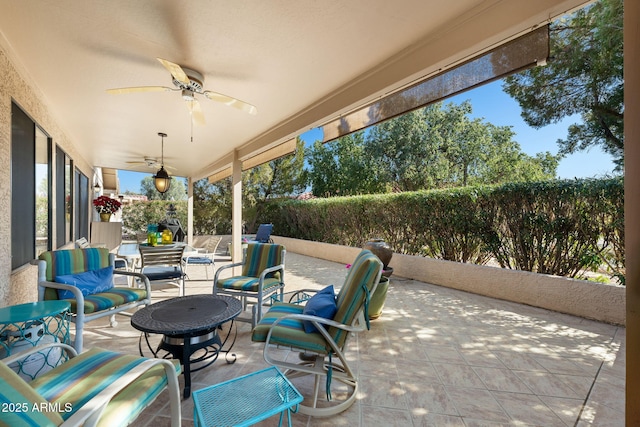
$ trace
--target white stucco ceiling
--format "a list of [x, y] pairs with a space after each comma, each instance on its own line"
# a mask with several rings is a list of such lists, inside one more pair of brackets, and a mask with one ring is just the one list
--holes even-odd
[[[220, 169], [225, 158], [236, 149], [244, 159], [266, 147], [284, 141], [382, 95], [523, 32], [581, 4], [585, 0], [397, 0], [240, 0], [231, 2], [219, 0], [0, 0], [0, 44], [26, 79], [40, 91], [54, 116], [86, 161], [96, 166], [152, 172], [147, 166], [133, 167], [128, 161], [142, 161], [145, 156], [160, 158], [160, 132], [165, 132], [165, 161], [172, 174], [202, 178]], [[190, 142], [191, 128], [189, 113], [178, 91], [111, 95], [105, 89], [132, 86], [172, 86], [170, 75], [155, 58], [159, 57], [196, 70], [205, 75], [204, 87], [255, 104], [259, 113], [254, 116], [199, 96], [206, 121], [204, 126], [193, 125], [194, 142]]]

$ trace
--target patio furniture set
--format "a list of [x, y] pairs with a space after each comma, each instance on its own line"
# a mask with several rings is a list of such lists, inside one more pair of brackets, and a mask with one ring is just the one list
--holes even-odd
[[[191, 397], [191, 373], [209, 366], [223, 353], [227, 363], [235, 363], [236, 357], [231, 351], [238, 334], [232, 335], [234, 321], [251, 322], [253, 341], [264, 343], [264, 358], [272, 367], [193, 392], [195, 425], [249, 425], [280, 413], [280, 425], [286, 415], [291, 426], [291, 410], [314, 416], [329, 416], [344, 411], [354, 402], [358, 389], [357, 377], [343, 352], [350, 335], [368, 328], [368, 303], [381, 277], [382, 263], [373, 253], [364, 249], [354, 261], [340, 290], [336, 293], [331, 286], [293, 302], [285, 302], [285, 248], [279, 244], [252, 242], [245, 248], [242, 262], [221, 267], [215, 272], [212, 294], [184, 296], [184, 244], [153, 248], [139, 245], [140, 262], [139, 271], [131, 271], [133, 253], [123, 269], [114, 269], [116, 257], [106, 248], [82, 248], [44, 252], [34, 263], [38, 265], [38, 301], [19, 311], [0, 312], [0, 320], [12, 325], [11, 330], [32, 330], [34, 325], [47, 324], [45, 332], [24, 332], [16, 337], [0, 334], [0, 344], [7, 350], [0, 366], [0, 402], [12, 410], [0, 412], [0, 421], [8, 423], [32, 423], [38, 425], [124, 425], [135, 419], [165, 388], [169, 389], [172, 425], [181, 425], [180, 395], [177, 376], [184, 374], [184, 399]], [[82, 333], [86, 322], [109, 316], [113, 326], [116, 313], [131, 316], [131, 325], [140, 332], [139, 357], [95, 348], [83, 352]], [[176, 280], [180, 296], [151, 304], [151, 284]], [[313, 396], [303, 397], [290, 380], [305, 375], [314, 377]], [[285, 347], [302, 353], [300, 364], [279, 359], [273, 349]], [[37, 357], [42, 367], [33, 378], [24, 378], [25, 367]], [[347, 398], [331, 398], [332, 382], [348, 386]], [[113, 286], [117, 274], [128, 278], [127, 286]], [[75, 337], [71, 346], [68, 322], [75, 323]], [[241, 268], [240, 276], [222, 277], [234, 268]], [[18, 340], [27, 341], [26, 352], [15, 346]], [[162, 336], [158, 345], [153, 345], [149, 339], [154, 335]], [[238, 316], [251, 305], [250, 318]], [[222, 325], [228, 322], [229, 327], [224, 338]], [[319, 393], [323, 377], [325, 391]], [[270, 307], [263, 313], [264, 304]]]

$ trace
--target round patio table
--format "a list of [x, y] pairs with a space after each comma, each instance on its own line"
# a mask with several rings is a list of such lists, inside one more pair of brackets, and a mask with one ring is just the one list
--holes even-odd
[[[224, 353], [228, 355], [235, 342], [235, 337], [227, 351], [223, 348], [231, 333], [231, 326], [225, 340], [221, 341], [218, 331], [219, 326], [228, 321], [232, 321], [242, 311], [242, 304], [238, 299], [228, 296], [221, 295], [201, 294], [174, 298], [149, 305], [137, 311], [131, 318], [131, 323], [133, 327], [143, 332], [140, 338], [139, 345], [140, 354], [144, 355], [142, 348], [142, 337], [144, 336], [148, 346], [154, 357], [158, 357], [161, 350], [166, 352], [165, 358], [169, 355], [176, 359], [181, 360], [185, 380], [184, 397], [188, 399], [190, 395], [191, 381], [191, 373], [207, 367], [217, 359], [220, 353]], [[163, 338], [155, 350], [151, 346], [148, 339], [148, 333], [157, 334], [162, 334]], [[192, 363], [207, 362], [196, 369], [192, 369]], [[202, 349], [205, 353], [193, 358], [195, 352]], [[231, 361], [227, 360], [227, 364], [235, 362], [235, 358]]]

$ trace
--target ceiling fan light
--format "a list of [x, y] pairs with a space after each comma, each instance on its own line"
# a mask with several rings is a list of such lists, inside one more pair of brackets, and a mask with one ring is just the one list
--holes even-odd
[[182, 96], [183, 100], [188, 101], [192, 101], [195, 99], [193, 91], [185, 89], [183, 89], [182, 92]]
[[164, 166], [161, 166], [157, 173], [153, 176], [154, 182], [155, 187], [158, 192], [162, 194], [168, 191], [171, 183], [171, 179], [172, 179], [164, 168]]

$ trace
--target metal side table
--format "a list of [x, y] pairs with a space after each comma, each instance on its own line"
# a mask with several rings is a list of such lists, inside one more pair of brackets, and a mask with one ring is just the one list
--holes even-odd
[[287, 414], [288, 425], [291, 426], [291, 411], [296, 412], [298, 405], [304, 398], [285, 376], [275, 367], [271, 367], [199, 390], [193, 392], [194, 414], [194, 422], [195, 426], [207, 427], [212, 426], [248, 426], [280, 413], [279, 427], [282, 425], [284, 414]]
[[[70, 305], [69, 301], [56, 300], [35, 302], [0, 308], [0, 359], [38, 345], [58, 342], [70, 344], [70, 337], [69, 314]], [[15, 372], [29, 382], [39, 375], [48, 371], [67, 359], [66, 355], [60, 348], [56, 347], [36, 353], [9, 365]]]

